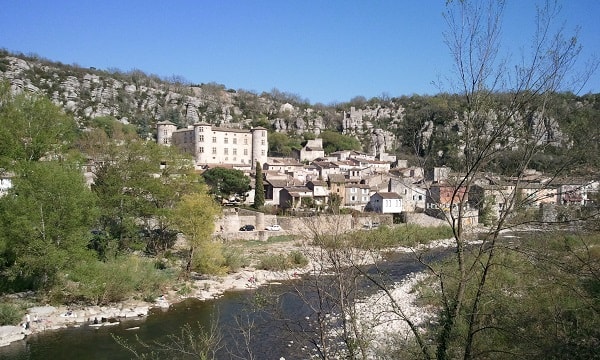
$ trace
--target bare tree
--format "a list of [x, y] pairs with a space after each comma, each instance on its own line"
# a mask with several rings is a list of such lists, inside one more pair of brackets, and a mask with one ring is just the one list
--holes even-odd
[[[550, 99], [556, 92], [570, 89], [569, 76], [581, 51], [575, 35], [567, 37], [564, 27], [552, 32], [558, 13], [557, 2], [548, 2], [537, 11], [536, 30], [530, 47], [531, 53], [514, 62], [508, 57], [501, 57], [501, 23], [505, 6], [504, 1], [463, 1], [448, 1], [448, 10], [445, 15], [449, 30], [444, 35], [454, 63], [456, 79], [453, 90], [463, 96], [462, 108], [455, 110], [460, 152], [458, 174], [446, 180], [453, 190], [445, 209], [440, 211], [454, 230], [456, 273], [446, 274], [431, 265], [430, 270], [437, 277], [443, 307], [436, 337], [435, 357], [439, 359], [459, 358], [472, 359], [476, 353], [474, 347], [478, 338], [494, 330], [481, 309], [489, 278], [495, 267], [499, 236], [502, 229], [515, 225], [515, 211], [539, 200], [540, 196], [553, 196], [542, 183], [536, 191], [524, 193], [522, 185], [533, 156], [550, 146], [548, 132], [554, 121], [548, 112]], [[468, 228], [469, 194], [473, 186], [490, 165], [510, 150], [518, 151], [520, 155], [511, 178], [512, 185], [504, 190], [504, 209], [485, 235], [481, 244], [467, 250], [470, 233]], [[467, 296], [467, 287], [475, 285], [475, 294]], [[425, 346], [422, 354], [427, 358], [433, 357]]]

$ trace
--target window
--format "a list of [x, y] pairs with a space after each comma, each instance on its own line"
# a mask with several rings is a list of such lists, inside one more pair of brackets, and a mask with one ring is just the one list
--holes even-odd
[[238, 149], [234, 148], [231, 150], [233, 151], [233, 155], [237, 155], [237, 150]]
[[248, 140], [246, 137], [244, 140], [244, 145], [247, 145], [248, 144]]
[[202, 132], [204, 131], [204, 128], [203, 127], [199, 127], [199, 130], [197, 131]]
[[228, 139], [226, 136], [224, 139], [224, 144], [228, 144]]
[[362, 193], [364, 194], [368, 194], [368, 189], [362, 189]]
[[163, 133], [164, 135], [168, 135], [168, 133], [167, 129], [164, 129]]
[[265, 131], [261, 131], [262, 138], [263, 137], [265, 137], [266, 132]]
[[237, 144], [237, 138], [233, 138], [233, 144]]
[[265, 145], [265, 140], [263, 140], [265, 139], [261, 140], [261, 145]]
[[164, 144], [168, 144], [168, 140], [166, 137], [163, 141]]
[[351, 201], [356, 201], [356, 196], [352, 195], [354, 196], [351, 196]]
[[214, 156], [217, 152], [217, 149], [218, 148], [214, 147], [212, 149], [212, 153]]
[[204, 147], [199, 147], [199, 153], [204, 153]]
[[362, 199], [363, 202], [368, 202], [368, 197], [367, 196], [363, 196]]
[[224, 154], [227, 155], [228, 155], [229, 151], [228, 153], [228, 148], [224, 148]]
[[216, 143], [217, 142], [217, 138], [215, 137], [213, 137], [212, 140], [213, 143]]
[[200, 142], [204, 142], [204, 135], [199, 135], [199, 140]]
[[244, 155], [248, 155], [248, 149], [244, 149]]
[[356, 193], [357, 191], [357, 189], [355, 188], [351, 188], [351, 193]]
[[262, 156], [266, 155], [265, 154], [265, 150], [262, 150], [261, 153]]

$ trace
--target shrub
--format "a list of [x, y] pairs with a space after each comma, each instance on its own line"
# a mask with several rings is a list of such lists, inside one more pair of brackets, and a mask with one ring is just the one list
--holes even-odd
[[164, 270], [158, 270], [154, 261], [131, 256], [118, 258], [108, 262], [88, 262], [77, 264], [69, 275], [65, 275], [64, 280], [51, 292], [53, 301], [63, 303], [81, 302], [100, 305], [124, 300], [135, 294], [140, 294], [142, 299], [160, 292], [160, 290], [167, 282], [172, 275]]
[[208, 241], [198, 248], [195, 254], [193, 261], [194, 269], [204, 274], [219, 275], [225, 274], [227, 271], [226, 260], [220, 243]]
[[287, 257], [284, 255], [279, 254], [277, 255], [265, 255], [260, 258], [259, 269], [276, 271], [280, 271], [289, 268]]
[[248, 258], [243, 255], [239, 249], [229, 249], [224, 251], [224, 255], [225, 261], [224, 265], [227, 267], [230, 272], [237, 272], [240, 268], [248, 266], [250, 262]]
[[0, 326], [11, 325], [18, 325], [20, 321], [25, 314], [25, 310], [24, 310], [19, 306], [15, 304], [9, 303], [0, 303]]
[[302, 267], [307, 265], [308, 263], [308, 259], [299, 251], [292, 251], [289, 255], [288, 257], [293, 265]]
[[280, 271], [290, 269], [296, 267], [302, 266], [306, 266], [308, 262], [307, 258], [299, 251], [292, 251], [287, 255], [283, 254], [271, 255], [265, 255], [260, 258], [259, 268], [265, 270]]

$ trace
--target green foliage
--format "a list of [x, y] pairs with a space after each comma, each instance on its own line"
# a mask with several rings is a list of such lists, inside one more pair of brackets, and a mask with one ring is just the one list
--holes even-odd
[[227, 198], [233, 195], [243, 196], [250, 188], [250, 179], [240, 170], [216, 167], [205, 171], [202, 175], [206, 183], [210, 188], [210, 192], [218, 198]]
[[198, 247], [195, 253], [193, 261], [193, 269], [203, 274], [218, 275], [224, 275], [228, 270], [226, 259], [223, 253], [224, 253], [223, 246], [219, 243], [211, 241], [203, 241]]
[[47, 99], [27, 94], [11, 95], [9, 85], [5, 82], [0, 82], [0, 140], [0, 168], [12, 169], [16, 162], [29, 161], [37, 161], [43, 157], [50, 158], [59, 157], [72, 140], [75, 133], [75, 122], [73, 118], [67, 116], [56, 106]]
[[[80, 302], [98, 305], [104, 305], [125, 300], [135, 295], [142, 299], [156, 297], [168, 282], [174, 280], [174, 274], [166, 271], [157, 269], [153, 261], [135, 256], [124, 256], [105, 262], [91, 261], [77, 264], [59, 285], [55, 286], [51, 294], [53, 302], [66, 303]], [[110, 274], [110, 279], [107, 279], [106, 274]]]
[[365, 231], [361, 231], [344, 236], [324, 236], [318, 239], [317, 245], [332, 249], [338, 248], [341, 249], [350, 246], [368, 250], [382, 249], [401, 246], [408, 247], [414, 247], [423, 244], [427, 244], [435, 240], [448, 239], [452, 237], [452, 229], [448, 226], [426, 227], [410, 224], [404, 224], [391, 227], [381, 226], [376, 229]]
[[91, 260], [92, 254], [86, 248], [91, 237], [90, 229], [97, 216], [96, 199], [86, 186], [79, 168], [70, 168], [66, 163], [34, 162], [23, 166], [9, 194], [0, 199], [0, 263], [3, 271], [10, 283], [26, 285], [30, 289], [48, 288], [58, 281], [60, 273], [75, 266], [79, 263]]
[[[478, 322], [473, 344], [473, 354], [510, 354], [511, 358], [545, 359], [594, 358], [600, 338], [600, 330], [596, 327], [600, 317], [597, 311], [600, 301], [596, 291], [600, 285], [598, 274], [600, 270], [600, 253], [596, 250], [600, 243], [600, 236], [596, 234], [584, 237], [545, 234], [541, 236], [531, 234], [514, 249], [507, 247], [499, 248], [493, 261], [494, 271], [489, 273], [485, 290], [478, 295], [482, 297], [480, 312], [486, 314]], [[469, 281], [466, 289], [464, 314], [451, 335], [450, 354], [458, 355], [467, 329], [466, 323], [472, 303], [478, 292], [478, 282], [481, 275], [478, 271]], [[451, 293], [458, 291], [458, 283], [452, 275], [458, 272], [456, 261], [448, 260], [432, 266], [436, 273], [445, 277], [444, 291]], [[443, 310], [440, 296], [426, 291], [420, 300], [427, 304]], [[433, 325], [428, 331], [431, 339], [435, 338], [441, 329]], [[431, 284], [425, 283], [423, 289], [434, 289]], [[467, 263], [473, 263], [475, 258], [468, 256]], [[439, 317], [445, 316], [440, 309]], [[505, 358], [499, 355], [491, 358]]]
[[99, 229], [108, 235], [99, 247], [95, 247], [102, 259], [109, 249], [124, 251], [131, 249], [141, 248], [153, 254], [164, 252], [173, 242], [173, 234], [168, 228], [167, 218], [169, 213], [184, 194], [192, 193], [201, 189], [200, 177], [195, 174], [193, 164], [170, 148], [132, 138], [124, 141], [117, 141], [104, 143], [99, 155], [105, 161], [99, 164], [95, 172], [96, 177], [92, 189], [99, 199], [101, 210]]
[[[288, 157], [292, 155], [293, 150], [298, 150], [302, 148], [301, 141], [297, 136], [295, 136], [281, 132], [273, 132], [268, 135], [269, 154], [275, 156], [279, 156]], [[315, 138], [314, 134], [305, 133], [306, 136], [303, 136], [303, 139]]]
[[284, 254], [276, 254], [264, 255], [260, 257], [260, 261], [258, 267], [259, 269], [275, 271], [281, 271], [304, 266], [308, 265], [308, 260], [301, 252], [297, 251], [293, 251], [286, 255]]
[[255, 186], [255, 194], [253, 207], [256, 209], [260, 209], [264, 206], [265, 200], [265, 190], [264, 186], [263, 179], [261, 164], [258, 162], [256, 162]]
[[107, 135], [109, 139], [116, 140], [122, 140], [134, 137], [136, 137], [136, 129], [134, 125], [120, 123], [116, 118], [107, 116], [92, 118], [91, 125], [93, 128], [100, 129]]
[[189, 248], [189, 253], [185, 270], [187, 275], [194, 269], [198, 269], [203, 272], [210, 273], [221, 273], [227, 271], [224, 265], [225, 260], [222, 254], [222, 250], [221, 245], [213, 241], [212, 236], [214, 229], [216, 217], [220, 214], [221, 209], [206, 192], [201, 192], [184, 196], [181, 201], [176, 205], [169, 218], [171, 223], [181, 232], [185, 235]]
[[236, 272], [242, 268], [250, 265], [250, 260], [238, 249], [228, 247], [223, 250], [224, 262], [223, 266], [227, 266], [228, 272]]
[[21, 320], [25, 314], [25, 311], [20, 305], [9, 302], [4, 302], [4, 301], [0, 303], [0, 326], [13, 325], [18, 325]]
[[355, 138], [332, 131], [328, 130], [324, 130], [320, 135], [323, 140], [323, 147], [326, 153], [330, 153], [341, 150], [361, 150], [362, 147], [359, 141]]

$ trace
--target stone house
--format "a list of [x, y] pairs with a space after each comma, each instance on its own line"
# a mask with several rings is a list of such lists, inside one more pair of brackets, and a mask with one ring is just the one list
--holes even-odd
[[313, 194], [312, 190], [305, 186], [291, 186], [289, 187], [284, 187], [279, 193], [279, 206], [284, 209], [300, 209], [303, 205], [303, 199], [309, 199], [312, 203]]
[[557, 203], [557, 189], [553, 186], [537, 183], [526, 183], [519, 186], [517, 190], [518, 196], [523, 205], [530, 207], [539, 207], [540, 205], [555, 204]]
[[458, 187], [446, 182], [441, 182], [430, 185], [427, 192], [425, 207], [425, 214], [450, 221], [457, 218], [460, 213], [463, 226], [474, 226], [478, 224], [478, 209], [471, 208], [468, 201], [469, 195], [466, 187]]
[[564, 180], [557, 188], [557, 203], [561, 205], [575, 205], [584, 206], [593, 202], [593, 197], [598, 193], [600, 186], [599, 181], [591, 180]]
[[399, 194], [392, 192], [378, 192], [370, 196], [370, 200], [368, 205], [368, 209], [372, 211], [377, 213], [388, 214], [399, 214], [404, 211], [402, 198]]
[[324, 208], [328, 203], [330, 193], [326, 182], [320, 181], [314, 180], [316, 181], [311, 181], [307, 182], [306, 187], [312, 191], [312, 195], [314, 203], [317, 207]]
[[355, 209], [361, 211], [363, 211], [370, 200], [370, 186], [366, 184], [352, 183], [346, 183], [344, 191], [343, 206]]
[[263, 170], [268, 171], [276, 171], [280, 173], [288, 173], [296, 171], [303, 169], [304, 165], [297, 160], [292, 158], [268, 158], [266, 162], [262, 164]]
[[497, 219], [505, 213], [505, 212], [510, 210], [509, 207], [515, 195], [515, 186], [512, 184], [503, 184], [498, 183], [494, 184], [475, 184], [470, 187], [469, 192], [469, 203], [472, 208], [479, 210], [480, 216], [485, 209], [490, 211], [490, 215]]
[[425, 210], [426, 196], [427, 191], [422, 187], [422, 183], [416, 183], [410, 178], [405, 178], [391, 177], [388, 182], [388, 191], [397, 193], [403, 197], [403, 203], [404, 211], [409, 212], [422, 212]]
[[347, 180], [343, 174], [330, 174], [327, 180], [328, 187], [331, 195], [336, 194], [341, 200], [342, 205], [344, 204], [345, 194], [345, 188]]
[[312, 161], [316, 159], [324, 157], [325, 155], [322, 142], [322, 138], [316, 138], [318, 139], [308, 140], [306, 144], [302, 149], [294, 151], [294, 155], [296, 156], [298, 160], [302, 162], [307, 161]]
[[324, 180], [328, 179], [329, 175], [334, 174], [341, 174], [342, 172], [340, 171], [339, 166], [332, 162], [326, 161], [314, 161], [312, 164], [315, 166], [319, 173], [319, 178]]

